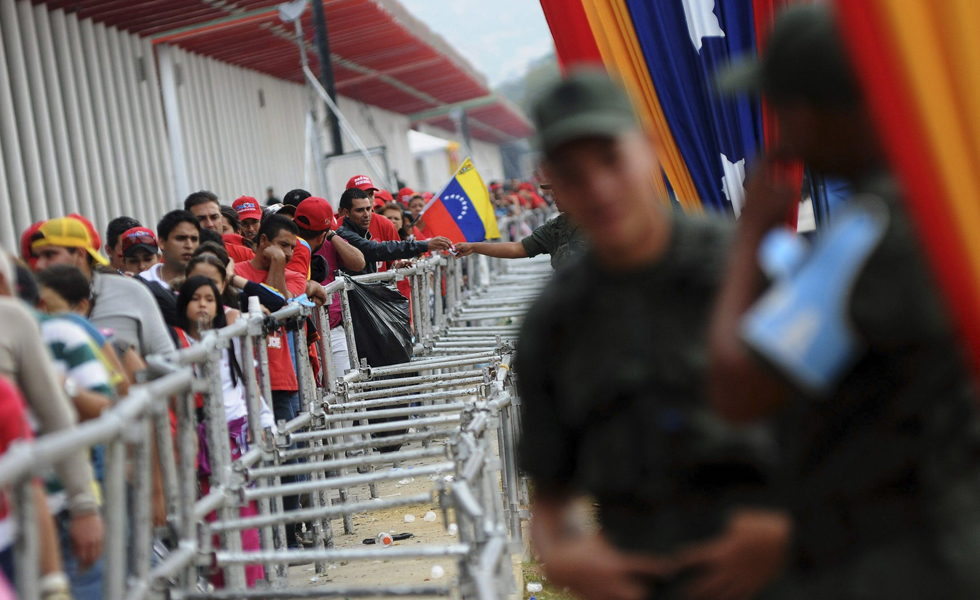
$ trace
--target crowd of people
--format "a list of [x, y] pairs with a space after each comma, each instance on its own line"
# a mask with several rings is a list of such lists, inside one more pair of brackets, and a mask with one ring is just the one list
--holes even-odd
[[[324, 288], [340, 274], [357, 275], [393, 268], [431, 252], [451, 250], [452, 242], [425, 225], [422, 212], [432, 195], [402, 188], [395, 194], [377, 189], [368, 176], [352, 176], [335, 212], [330, 202], [301, 189], [290, 190], [281, 201], [269, 189], [267, 206], [246, 195], [224, 205], [212, 191], [194, 192], [156, 223], [142, 223], [126, 215], [111, 219], [102, 236], [84, 215], [72, 214], [36, 223], [22, 233], [19, 258], [0, 254], [0, 388], [0, 452], [16, 440], [59, 433], [96, 417], [127, 393], [151, 354], [164, 356], [199, 343], [206, 332], [234, 324], [255, 297], [267, 314], [279, 310], [293, 298], [304, 297], [322, 307], [328, 300]], [[105, 448], [95, 447], [89, 455], [74, 455], [60, 462], [45, 480], [37, 483], [33, 499], [41, 545], [41, 589], [44, 599], [102, 599], [104, 522], [101, 510], [101, 483], [105, 474]], [[318, 367], [315, 342], [304, 348], [283, 328], [267, 336], [271, 397], [261, 399], [261, 425], [274, 433], [278, 422], [293, 420], [301, 410], [295, 361], [308, 359]], [[247, 450], [248, 433], [243, 371], [258, 365], [237, 342], [223, 351], [220, 364], [223, 403], [233, 459]], [[330, 335], [335, 372], [320, 375], [319, 384], [350, 369], [338, 293], [328, 307], [330, 332], [308, 332], [310, 341], [317, 335]], [[14, 581], [13, 522], [4, 502], [0, 522], [0, 567], [8, 580]], [[210, 471], [204, 423], [207, 413], [199, 395], [196, 404], [201, 445], [194, 449], [201, 495], [208, 493]], [[151, 517], [155, 526], [165, 526], [167, 517], [158, 459], [155, 453]], [[259, 549], [257, 530], [242, 531], [243, 548]], [[287, 545], [297, 548], [305, 541], [293, 525], [287, 525]], [[250, 585], [264, 576], [262, 565], [249, 565], [245, 574]], [[301, 501], [297, 495], [283, 498], [284, 510], [297, 510]], [[242, 517], [257, 514], [254, 502], [240, 509]], [[221, 586], [220, 574], [214, 573], [212, 581]]]

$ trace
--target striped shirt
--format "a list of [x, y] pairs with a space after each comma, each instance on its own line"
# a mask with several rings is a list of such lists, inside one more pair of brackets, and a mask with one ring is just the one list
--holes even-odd
[[83, 327], [65, 316], [42, 316], [40, 322], [42, 337], [52, 354], [56, 371], [59, 375], [72, 378], [82, 389], [103, 394], [110, 397], [114, 395], [109, 374], [105, 368], [101, 350]]

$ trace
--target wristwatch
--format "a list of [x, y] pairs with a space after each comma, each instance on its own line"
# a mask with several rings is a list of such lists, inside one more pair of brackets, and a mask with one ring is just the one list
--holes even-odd
[[326, 237], [326, 241], [329, 242], [337, 235], [336, 231], [330, 230]]

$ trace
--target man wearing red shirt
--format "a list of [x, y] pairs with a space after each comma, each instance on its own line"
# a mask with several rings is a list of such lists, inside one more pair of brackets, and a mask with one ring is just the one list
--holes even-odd
[[[258, 230], [255, 256], [250, 261], [235, 264], [235, 273], [252, 282], [263, 284], [274, 289], [287, 299], [303, 294], [306, 289], [307, 277], [286, 267], [297, 244], [297, 228], [293, 221], [282, 215], [269, 215]], [[298, 415], [301, 409], [296, 374], [287, 333], [284, 327], [268, 336], [267, 343], [273, 412], [277, 421], [290, 421]], [[299, 496], [283, 496], [283, 507], [285, 511], [297, 510], [299, 506]], [[287, 544], [291, 547], [299, 547], [294, 524], [290, 524], [286, 526]], [[290, 477], [282, 477], [283, 484], [295, 480]]]

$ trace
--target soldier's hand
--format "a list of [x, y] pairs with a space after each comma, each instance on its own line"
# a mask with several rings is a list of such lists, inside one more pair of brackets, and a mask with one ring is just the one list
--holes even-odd
[[448, 251], [452, 245], [452, 241], [447, 238], [442, 236], [438, 236], [428, 240], [428, 249], [431, 251]]
[[799, 191], [779, 176], [781, 172], [776, 161], [770, 160], [758, 165], [745, 179], [745, 205], [741, 212], [740, 221], [745, 226], [759, 227], [767, 230], [787, 222], [795, 203], [799, 201]]
[[465, 243], [455, 244], [456, 258], [460, 258], [468, 256], [474, 252], [474, 248], [472, 243], [468, 243], [464, 242]]
[[628, 554], [615, 548], [601, 535], [596, 534], [572, 539], [555, 546], [544, 559], [543, 568], [550, 582], [560, 587], [567, 587], [577, 596], [586, 600], [643, 600], [649, 597], [651, 581], [670, 577], [675, 571], [673, 561], [659, 557]]
[[682, 552], [678, 558], [679, 568], [697, 573], [688, 589], [691, 600], [750, 600], [775, 579], [784, 565], [791, 528], [790, 518], [782, 512], [759, 510], [742, 510], [733, 515], [725, 532], [719, 537]]

